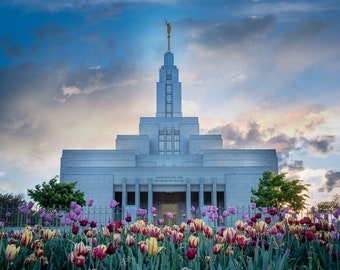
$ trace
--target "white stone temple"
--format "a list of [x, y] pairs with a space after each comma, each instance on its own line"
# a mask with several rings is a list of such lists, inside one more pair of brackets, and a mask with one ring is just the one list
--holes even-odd
[[139, 135], [118, 135], [116, 139], [116, 149], [104, 150], [63, 150], [61, 161], [60, 181], [64, 183], [77, 182], [77, 188], [85, 192], [85, 199], [93, 198], [96, 206], [107, 206], [112, 198], [119, 202], [121, 219], [125, 216], [126, 211], [130, 211], [134, 217], [137, 208], [148, 209], [148, 219], [153, 218], [149, 208], [154, 207], [158, 210], [154, 215], [158, 217], [166, 217], [167, 212], [172, 212], [174, 216], [173, 223], [180, 223], [193, 214], [189, 211], [193, 205], [196, 209], [196, 216], [200, 217], [200, 213], [210, 205], [215, 205], [222, 211], [230, 206], [246, 206], [250, 205], [251, 188], [257, 188], [259, 179], [265, 171], [278, 172], [278, 159], [275, 149], [223, 149], [223, 141], [221, 135], [208, 135], [200, 134], [198, 117], [182, 117], [181, 85], [178, 68], [174, 63], [174, 55], [170, 50], [170, 32], [168, 27], [168, 50], [164, 55], [164, 62], [159, 71], [159, 80], [156, 85], [157, 97], [156, 117], [140, 117]]

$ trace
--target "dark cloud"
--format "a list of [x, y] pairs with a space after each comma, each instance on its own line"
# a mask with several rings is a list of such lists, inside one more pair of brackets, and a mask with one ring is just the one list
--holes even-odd
[[325, 186], [319, 189], [319, 192], [323, 192], [325, 191], [330, 192], [335, 188], [336, 188], [340, 187], [340, 171], [335, 171], [331, 170], [327, 172], [325, 176], [326, 180]]
[[52, 21], [49, 21], [45, 23], [45, 24], [38, 28], [32, 31], [32, 35], [39, 39], [44, 39], [48, 38], [49, 39], [53, 39], [63, 37], [68, 33], [67, 29], [60, 26], [56, 23]]
[[[112, 92], [116, 91], [114, 85], [116, 87], [133, 78], [137, 79], [138, 73], [134, 63], [129, 62], [125, 61], [121, 61], [109, 66], [105, 67], [81, 67], [73, 70], [64, 76], [64, 88], [71, 87], [75, 87], [80, 91], [76, 94], [84, 93], [82, 94], [90, 94], [96, 91], [109, 90], [113, 87]], [[71, 94], [64, 93], [66, 96]]]
[[283, 166], [287, 168], [289, 172], [297, 172], [305, 170], [305, 167], [303, 163], [303, 160], [293, 160], [288, 163], [281, 164], [283, 165]]
[[238, 45], [250, 42], [257, 39], [264, 37], [270, 30], [273, 26], [277, 18], [273, 15], [267, 15], [261, 18], [251, 17], [239, 22], [223, 22], [213, 23], [206, 21], [199, 21], [197, 22], [189, 20], [185, 24], [189, 30], [189, 33], [192, 33], [189, 42], [192, 43], [197, 43], [204, 46], [214, 48], [220, 48], [224, 47], [228, 45], [238, 44]]
[[23, 56], [24, 54], [24, 47], [20, 45], [15, 43], [15, 38], [11, 35], [6, 35], [0, 38], [0, 46], [2, 49], [5, 55], [11, 58], [19, 58]]
[[332, 146], [335, 141], [335, 136], [327, 135], [323, 135], [310, 140], [306, 139], [305, 140], [306, 144], [308, 145], [315, 151], [322, 154], [326, 154], [333, 150], [333, 146]]
[[294, 136], [290, 136], [284, 133], [280, 132], [280, 130], [272, 128], [267, 128], [254, 121], [251, 121], [246, 128], [240, 127], [233, 123], [230, 123], [226, 125], [217, 127], [208, 131], [211, 134], [221, 134], [226, 148], [248, 148], [252, 149], [257, 148], [276, 149], [281, 159], [281, 167], [286, 167], [290, 170], [303, 170], [304, 168], [302, 161], [291, 161], [288, 165], [287, 161], [293, 152], [302, 150], [305, 151], [309, 149], [317, 153], [326, 154], [333, 150], [333, 145], [335, 141], [335, 136], [329, 135], [320, 135], [313, 139], [309, 139], [304, 136], [302, 132], [299, 137]]
[[319, 34], [326, 30], [328, 26], [326, 23], [314, 21], [309, 21], [299, 27], [292, 30], [286, 34], [284, 38], [285, 38], [287, 42], [286, 44], [289, 44], [289, 46], [299, 44], [304, 44], [309, 43], [314, 41], [318, 41]]
[[86, 18], [89, 22], [94, 23], [98, 22], [98, 21], [110, 19], [115, 19], [117, 13], [121, 12], [124, 8], [124, 5], [121, 4], [113, 5], [112, 4], [108, 6], [104, 5], [100, 5], [96, 6], [96, 8], [87, 15]]

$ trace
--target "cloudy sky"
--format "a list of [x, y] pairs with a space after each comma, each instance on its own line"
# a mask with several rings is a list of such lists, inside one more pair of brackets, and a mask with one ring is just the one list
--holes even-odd
[[2, 0], [0, 4], [0, 155], [0, 192], [26, 193], [27, 189], [59, 175], [60, 159], [63, 149], [114, 149], [116, 134], [138, 134], [139, 116], [155, 116], [156, 84], [158, 80], [158, 70], [163, 63], [163, 55], [167, 49], [165, 18], [172, 24], [171, 49], [175, 56], [175, 63], [180, 71], [184, 116], [199, 116], [201, 134], [223, 134], [224, 148], [276, 148], [279, 154], [280, 172], [286, 172], [288, 178], [302, 179], [305, 184], [310, 184], [310, 202], [327, 201], [340, 192], [340, 1], [261, 1], [137, 0], [133, 1], [93, 0]]

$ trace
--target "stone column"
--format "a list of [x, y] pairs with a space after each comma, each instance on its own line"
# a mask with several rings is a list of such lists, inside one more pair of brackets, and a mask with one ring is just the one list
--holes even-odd
[[226, 210], [227, 206], [227, 198], [228, 200], [227, 194], [227, 190], [228, 188], [226, 178], [225, 180], [224, 195], [224, 207]]
[[152, 219], [153, 218], [150, 209], [153, 205], [153, 198], [152, 183], [152, 179], [149, 179], [148, 184], [148, 210], [147, 208], [148, 212], [148, 221], [149, 223]]
[[[200, 180], [199, 189], [199, 211], [201, 212], [203, 208], [204, 202], [204, 179], [201, 178]], [[201, 216], [201, 213], [200, 214]]]
[[190, 213], [191, 205], [191, 183], [190, 179], [187, 179], [186, 190], [186, 219], [191, 218], [191, 211]]
[[139, 179], [136, 179], [135, 188], [135, 201], [136, 209], [139, 209], [140, 207], [140, 196], [139, 183]]
[[125, 207], [127, 204], [127, 194], [126, 179], [123, 179], [122, 182], [122, 217], [123, 219], [126, 213], [125, 212]]
[[217, 190], [216, 183], [216, 179], [213, 179], [212, 182], [213, 182], [212, 185], [212, 205], [217, 206]]

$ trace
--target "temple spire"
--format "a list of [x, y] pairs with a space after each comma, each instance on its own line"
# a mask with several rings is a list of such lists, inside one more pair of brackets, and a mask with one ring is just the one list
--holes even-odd
[[171, 24], [167, 21], [166, 20], [167, 31], [168, 45], [168, 52], [170, 52], [170, 38], [171, 28]]

